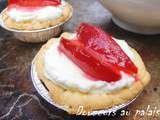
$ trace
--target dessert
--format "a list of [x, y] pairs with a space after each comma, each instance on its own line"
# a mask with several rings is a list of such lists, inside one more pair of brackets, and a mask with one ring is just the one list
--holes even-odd
[[123, 104], [134, 99], [144, 88], [148, 84], [150, 80], [150, 74], [148, 73], [142, 60], [138, 53], [128, 45], [125, 41], [116, 39], [112, 37], [99, 28], [82, 22], [75, 33], [63, 33], [60, 38], [55, 38], [51, 39], [48, 43], [43, 46], [36, 56], [34, 63], [36, 67], [36, 71], [40, 80], [41, 80], [49, 91], [51, 97], [56, 104], [63, 106], [68, 113], [73, 114], [77, 114], [79, 107], [83, 105], [83, 110], [87, 113], [91, 113], [92, 111], [108, 109], [114, 106], [118, 105]]
[[71, 17], [72, 12], [72, 8], [70, 4], [62, 0], [22, 0], [9, 0], [9, 4], [7, 8], [2, 13], [2, 19], [4, 24], [9, 28], [19, 30], [36, 30], [43, 29], [57, 25], [64, 22]]

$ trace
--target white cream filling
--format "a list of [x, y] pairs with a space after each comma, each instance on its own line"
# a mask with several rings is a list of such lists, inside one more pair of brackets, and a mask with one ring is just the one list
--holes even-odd
[[58, 18], [62, 16], [63, 10], [65, 3], [66, 2], [62, 1], [62, 5], [58, 6], [48, 6], [32, 11], [26, 11], [19, 9], [15, 8], [9, 9], [7, 13], [8, 15], [9, 16], [14, 20], [18, 22], [24, 21], [35, 20], [45, 21], [46, 20], [53, 20]]
[[[125, 87], [128, 87], [132, 85], [135, 79], [134, 77], [130, 76], [125, 73], [121, 71], [122, 78], [119, 81], [110, 83], [99, 80], [100, 81], [95, 81], [91, 80], [85, 76], [82, 70], [67, 57], [62, 53], [59, 53], [58, 48], [60, 42], [58, 40], [54, 42], [54, 43], [47, 51], [44, 57], [44, 67], [45, 75], [48, 79], [53, 81], [59, 85], [60, 85], [65, 88], [76, 89], [80, 90], [82, 92], [97, 93], [97, 92], [101, 93], [105, 92], [109, 92], [121, 89]], [[125, 41], [121, 40], [114, 39], [122, 48], [125, 53], [133, 60], [134, 58], [134, 54], [131, 50], [127, 43]]]

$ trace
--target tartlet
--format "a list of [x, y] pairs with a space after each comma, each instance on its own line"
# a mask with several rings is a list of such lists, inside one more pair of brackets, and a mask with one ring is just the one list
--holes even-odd
[[[40, 2], [48, 3], [49, 4], [44, 4], [44, 6], [40, 6], [39, 3], [35, 4], [38, 6], [22, 6], [22, 5], [27, 3], [20, 0], [13, 1], [11, 2], [6, 9], [3, 10], [0, 15], [0, 23], [3, 28], [13, 33], [14, 36], [19, 40], [24, 42], [35, 43], [43, 42], [49, 40], [50, 38], [59, 36], [63, 29], [64, 24], [70, 20], [72, 16], [73, 12], [73, 9], [71, 5], [63, 0], [54, 0], [52, 1], [48, 0], [44, 0], [28, 1], [31, 4], [35, 5], [34, 1], [35, 2], [39, 1]], [[58, 1], [58, 4], [54, 5], [50, 4], [53, 3]], [[19, 6], [18, 2], [22, 3]], [[16, 2], [18, 3], [13, 3]]]
[[[73, 81], [69, 83], [68, 81], [66, 84], [62, 83], [66, 81], [57, 82], [59, 78], [55, 79], [57, 78], [51, 80], [48, 76], [46, 70], [45, 57], [50, 48], [56, 44], [58, 40], [59, 41], [61, 42], [63, 38], [73, 39], [76, 35], [72, 33], [63, 33], [60, 38], [55, 38], [51, 39], [48, 43], [43, 46], [38, 53], [35, 58], [34, 63], [36, 67], [36, 71], [40, 80], [43, 82], [49, 91], [51, 97], [56, 104], [63, 106], [68, 113], [73, 114], [80, 114], [82, 113], [77, 113], [79, 109], [80, 106], [83, 106], [83, 111], [88, 114], [85, 115], [89, 115], [92, 112], [98, 110], [102, 110], [111, 108], [117, 105], [123, 104], [134, 99], [144, 88], [149, 82], [150, 80], [150, 74], [148, 73], [142, 60], [138, 53], [133, 49], [130, 47], [128, 47], [134, 55], [134, 59], [132, 59], [133, 64], [137, 67], [137, 71], [134, 77], [134, 81], [130, 84], [126, 86], [122, 86], [122, 82], [120, 83], [121, 88], [111, 90], [113, 89], [106, 88], [106, 89], [101, 91], [101, 88], [95, 89], [97, 88], [91, 88], [92, 90], [96, 89], [97, 90], [93, 92], [92, 93], [90, 89], [84, 89], [87, 91], [84, 91], [76, 86], [71, 87], [67, 87], [71, 85], [67, 85], [75, 81]], [[82, 24], [82, 27], [79, 28], [84, 29], [85, 25], [86, 26], [92, 27], [94, 27], [86, 24]], [[73, 79], [81, 81], [79, 78], [74, 78], [73, 76]], [[110, 80], [111, 85], [117, 82], [111, 81]], [[63, 71], [64, 67], [59, 69]], [[70, 70], [72, 69], [68, 68], [66, 69]], [[59, 71], [56, 71], [52, 73], [55, 73]], [[53, 53], [53, 57], [54, 59], [54, 55]], [[88, 33], [88, 31], [85, 32]], [[60, 54], [62, 54], [61, 51]], [[79, 65], [78, 68], [80, 68]], [[52, 71], [52, 69], [49, 70]], [[84, 72], [82, 69], [81, 70]]]
[[[2, 19], [4, 24], [9, 28], [17, 30], [38, 30], [43, 29], [57, 25], [64, 22], [69, 18], [71, 13], [72, 13], [72, 6], [68, 3], [63, 1], [62, 4], [64, 5], [57, 6], [55, 7], [60, 7], [62, 10], [61, 16], [54, 19], [48, 20], [47, 19], [45, 20], [38, 19], [20, 20], [15, 19], [12, 17], [10, 16], [14, 16], [9, 14], [13, 14], [15, 13], [12, 13], [16, 11], [11, 12], [13, 11], [10, 10], [15, 9], [14, 7], [10, 9], [5, 9], [2, 13]], [[51, 13], [48, 10], [49, 14]], [[54, 7], [52, 6], [51, 6], [49, 7]], [[23, 11], [24, 13], [26, 12], [24, 11]], [[17, 17], [19, 17], [18, 14]], [[35, 12], [36, 14], [36, 9]], [[50, 8], [49, 10], [51, 10]], [[46, 14], [48, 14], [47, 12]], [[54, 12], [53, 14], [55, 14]]]

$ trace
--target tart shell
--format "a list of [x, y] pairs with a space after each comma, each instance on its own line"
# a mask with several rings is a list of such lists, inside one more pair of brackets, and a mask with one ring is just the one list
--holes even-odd
[[[71, 114], [79, 114], [77, 113], [78, 111], [80, 106], [83, 106], [83, 111], [86, 111], [84, 112], [89, 113], [96, 110], [103, 110], [108, 108], [108, 109], [117, 105], [123, 104], [135, 98], [144, 88], [149, 82], [150, 80], [150, 75], [146, 70], [145, 66], [139, 54], [133, 49], [131, 50], [134, 52], [135, 56], [134, 64], [138, 67], [138, 80], [134, 82], [134, 84], [132, 86], [116, 91], [109, 93], [95, 94], [87, 93], [83, 93], [78, 90], [66, 89], [50, 80], [47, 79], [44, 74], [44, 65], [43, 60], [45, 53], [52, 44], [53, 46], [54, 42], [58, 39], [52, 39], [48, 41], [48, 43], [43, 46], [38, 53], [35, 58], [34, 64], [36, 65], [36, 69], [39, 79], [45, 84], [49, 91], [49, 93], [51, 97], [56, 103], [57, 104], [65, 107], [66, 111]], [[63, 33], [62, 36], [68, 37], [71, 35], [68, 33]]]

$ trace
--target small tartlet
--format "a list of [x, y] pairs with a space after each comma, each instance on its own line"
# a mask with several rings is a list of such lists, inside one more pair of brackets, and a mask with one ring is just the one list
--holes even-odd
[[52, 20], [36, 20], [38, 19], [33, 20], [21, 21], [17, 21], [13, 19], [7, 14], [8, 10], [8, 7], [1, 12], [0, 17], [0, 23], [3, 29], [8, 30], [8, 31], [12, 32], [15, 37], [16, 38], [21, 41], [29, 43], [37, 43], [46, 41], [53, 37], [55, 37], [59, 36], [63, 29], [64, 24], [70, 20], [73, 14], [73, 10], [72, 5], [65, 1], [62, 2], [66, 4], [63, 7], [62, 16]]
[[7, 13], [8, 12], [6, 8], [2, 13], [2, 18], [4, 25], [11, 29], [20, 30], [29, 30], [27, 31], [32, 30], [30, 31], [34, 30], [38, 30], [48, 28], [59, 24], [65, 22], [69, 17], [70, 19], [70, 17], [72, 13], [73, 12], [72, 7], [69, 3], [65, 2], [65, 5], [63, 9], [62, 16], [56, 19], [52, 20], [43, 20], [45, 21], [36, 20], [20, 21], [16, 21], [10, 17]]
[[[43, 82], [49, 91], [49, 93], [54, 102], [59, 105], [64, 106], [65, 109], [68, 113], [73, 114], [77, 114], [77, 112], [80, 106], [83, 106], [83, 110], [87, 113], [90, 113], [97, 110], [102, 110], [111, 108], [115, 106], [120, 105], [132, 100], [138, 95], [140, 94], [140, 93], [149, 82], [150, 80], [150, 75], [147, 71], [143, 62], [140, 56], [135, 50], [131, 48], [135, 56], [134, 63], [137, 66], [138, 70], [138, 80], [136, 81], [129, 87], [124, 88], [117, 91], [114, 91], [109, 93], [97, 94], [85, 93], [81, 92], [78, 90], [67, 89], [50, 80], [45, 76], [44, 67], [44, 58], [45, 54], [50, 47], [58, 40], [57, 38], [53, 38], [46, 44], [42, 47], [36, 56], [35, 59], [34, 63], [36, 67], [36, 71], [40, 80]], [[60, 36], [63, 37], [70, 38], [72, 34], [68, 33], [64, 33]]]

